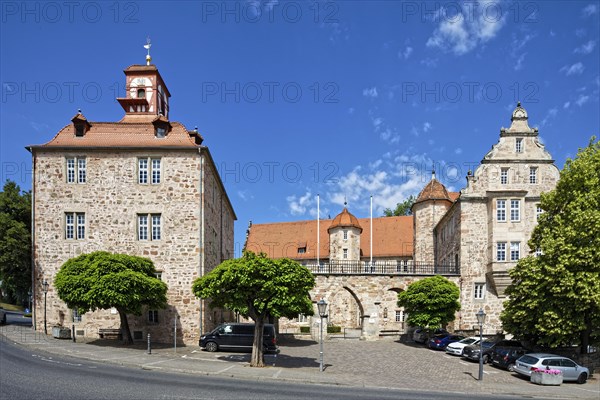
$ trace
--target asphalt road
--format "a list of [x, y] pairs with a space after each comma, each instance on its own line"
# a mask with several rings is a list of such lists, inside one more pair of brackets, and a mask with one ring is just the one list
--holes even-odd
[[[349, 400], [360, 399], [408, 399], [420, 400], [433, 399], [456, 399], [457, 394], [421, 391], [410, 391], [390, 389], [350, 388], [349, 387], [271, 382], [168, 373], [96, 363], [67, 357], [58, 357], [42, 351], [23, 348], [0, 340], [0, 400], [25, 399], [29, 400], [46, 399], [152, 399], [243, 400], [258, 399], [262, 400], [313, 399]], [[495, 399], [502, 400], [521, 398], [495, 395], [461, 395], [460, 399]]]

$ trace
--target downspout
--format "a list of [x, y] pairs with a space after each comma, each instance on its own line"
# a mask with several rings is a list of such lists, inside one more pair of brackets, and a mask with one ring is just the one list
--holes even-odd
[[[199, 182], [200, 204], [200, 210], [199, 208], [200, 216], [200, 227], [199, 232], [200, 236], [199, 241], [200, 250], [199, 253], [199, 276], [204, 276], [204, 156], [202, 153], [202, 147], [199, 148], [200, 160], [200, 177]], [[199, 300], [199, 330], [200, 338], [203, 334], [203, 320], [204, 322], [203, 313], [203, 300], [201, 297]]]
[[32, 173], [31, 218], [31, 282], [32, 304], [32, 308], [33, 330], [36, 331], [37, 329], [36, 295], [35, 278], [36, 271], [35, 264], [35, 256], [36, 252], [35, 243], [35, 196], [36, 158], [32, 148], [28, 148], [32, 154]]

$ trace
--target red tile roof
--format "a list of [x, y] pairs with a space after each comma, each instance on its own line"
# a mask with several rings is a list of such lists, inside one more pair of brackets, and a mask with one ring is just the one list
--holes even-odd
[[[317, 220], [312, 220], [305, 221], [259, 224], [252, 224], [246, 242], [246, 249], [255, 252], [263, 252], [272, 258], [288, 257], [295, 259], [317, 259]], [[398, 217], [381, 217], [373, 219], [373, 257], [412, 257], [414, 240], [413, 229], [413, 216], [400, 216]], [[356, 220], [363, 228], [360, 243], [362, 257], [370, 257], [370, 218], [364, 218]], [[320, 220], [320, 258], [329, 258], [329, 236], [327, 232], [333, 221], [329, 220]], [[305, 253], [298, 254], [298, 248], [306, 247]]]
[[418, 203], [429, 200], [444, 200], [453, 201], [444, 185], [440, 182], [434, 177], [423, 189], [419, 194], [415, 202]]
[[360, 229], [362, 232], [362, 228], [358, 221], [356, 217], [348, 211], [345, 206], [341, 213], [336, 216], [331, 224], [328, 229], [328, 232], [335, 228], [340, 227], [354, 227]]

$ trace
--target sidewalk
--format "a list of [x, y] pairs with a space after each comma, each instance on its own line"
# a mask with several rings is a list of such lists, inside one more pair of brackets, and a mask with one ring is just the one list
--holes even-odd
[[166, 345], [156, 346], [147, 355], [146, 343], [137, 343], [132, 346], [124, 346], [118, 340], [80, 339], [75, 343], [70, 340], [55, 339], [25, 327], [9, 325], [0, 327], [0, 339], [22, 345], [33, 351], [37, 350], [59, 355], [124, 366], [173, 372], [257, 380], [276, 380], [293, 382], [351, 386], [396, 388], [418, 391], [434, 391], [457, 393], [457, 397], [463, 393], [497, 394], [556, 399], [600, 399], [600, 382], [595, 376], [585, 384], [564, 383], [560, 386], [540, 386], [488, 365], [484, 368], [485, 375], [483, 381], [477, 381], [478, 363], [472, 363], [418, 346], [390, 341], [369, 342], [339, 339], [325, 341], [324, 346], [325, 372], [319, 372], [319, 346], [315, 341], [287, 339], [280, 343], [281, 353], [277, 355], [265, 355], [266, 368], [249, 368], [250, 353], [205, 352], [194, 346], [174, 348]]

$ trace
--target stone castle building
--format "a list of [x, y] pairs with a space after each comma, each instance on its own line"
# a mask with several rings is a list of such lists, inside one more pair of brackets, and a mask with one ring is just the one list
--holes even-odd
[[[156, 341], [173, 342], [173, 324], [177, 324], [177, 341], [196, 344], [202, 332], [213, 327], [214, 312], [192, 294], [191, 287], [194, 279], [208, 272], [224, 260], [233, 257], [233, 227], [236, 217], [210, 153], [197, 129], [189, 130], [181, 123], [169, 120], [169, 91], [156, 66], [151, 64], [148, 56], [147, 65], [133, 65], [124, 70], [126, 81], [126, 97], [117, 99], [126, 113], [119, 122], [91, 122], [80, 112], [46, 144], [29, 146], [33, 165], [33, 253], [34, 325], [38, 331], [43, 331], [45, 311], [48, 330], [55, 325], [70, 327], [74, 324], [77, 335], [97, 337], [99, 329], [120, 327], [117, 310], [101, 310], [79, 315], [57, 297], [53, 282], [56, 273], [67, 259], [98, 250], [148, 257], [153, 261], [159, 276], [168, 286], [168, 308], [164, 310], [145, 310], [142, 316], [129, 316], [129, 324], [135, 339], [144, 339], [149, 332]], [[43, 280], [49, 283], [45, 302], [42, 284]]]
[[[449, 192], [433, 173], [432, 178], [420, 192], [412, 208], [412, 216], [388, 217], [357, 219], [346, 208], [332, 220], [255, 224], [249, 227], [245, 248], [256, 252], [261, 251], [274, 258], [290, 257], [309, 267], [316, 277], [316, 285], [311, 294], [314, 301], [325, 299], [329, 304], [329, 322], [368, 339], [406, 330], [404, 311], [396, 305], [397, 294], [414, 281], [437, 274], [445, 276], [459, 286], [461, 309], [451, 327], [456, 330], [470, 330], [478, 328], [475, 313], [482, 307], [488, 316], [484, 328], [484, 334], [495, 334], [503, 331], [499, 316], [505, 296], [504, 292], [510, 281], [508, 272], [520, 258], [535, 252], [527, 243], [541, 211], [539, 207], [540, 194], [554, 189], [560, 172], [539, 140], [537, 129], [529, 127], [527, 112], [519, 103], [512, 114], [510, 128], [501, 128], [499, 140], [484, 157], [476, 171], [467, 175], [467, 185], [459, 193]], [[284, 329], [310, 323], [302, 315], [298, 320], [281, 322]]]

